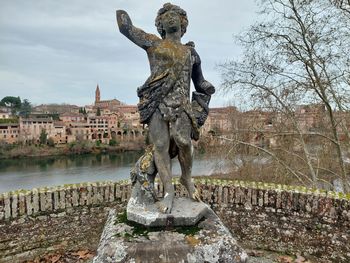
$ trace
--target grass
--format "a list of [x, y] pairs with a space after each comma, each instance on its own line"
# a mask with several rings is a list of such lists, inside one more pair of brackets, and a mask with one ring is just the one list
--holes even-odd
[[143, 225], [128, 220], [127, 217], [127, 213], [125, 209], [123, 212], [118, 214], [116, 219], [115, 224], [125, 224], [132, 227], [132, 231], [130, 233], [116, 234], [119, 237], [123, 237], [129, 241], [140, 236], [145, 236], [148, 240], [148, 235], [150, 232], [171, 231], [183, 234], [186, 236], [193, 236], [198, 233], [201, 229], [198, 225], [198, 222], [196, 225], [192, 226], [167, 227], [147, 227]]

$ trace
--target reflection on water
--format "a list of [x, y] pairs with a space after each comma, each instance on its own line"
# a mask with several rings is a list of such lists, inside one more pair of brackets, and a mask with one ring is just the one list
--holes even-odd
[[[83, 155], [61, 156], [36, 158], [20, 159], [0, 160], [0, 193], [13, 190], [22, 189], [30, 189], [43, 186], [48, 186], [86, 182], [102, 181], [128, 179], [130, 169], [135, 163], [142, 153], [139, 152], [127, 152], [123, 153], [91, 155]], [[193, 175], [209, 175], [213, 173], [221, 173], [226, 172], [226, 164], [214, 156], [196, 155], [193, 166]], [[177, 161], [173, 161], [173, 175], [180, 175], [180, 167]]]

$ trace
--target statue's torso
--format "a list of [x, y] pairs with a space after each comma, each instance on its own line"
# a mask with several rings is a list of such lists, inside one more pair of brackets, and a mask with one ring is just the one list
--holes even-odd
[[167, 40], [161, 40], [158, 45], [153, 46], [147, 50], [151, 71], [152, 78], [156, 78], [167, 72], [170, 78], [174, 78], [175, 82], [174, 86], [163, 100], [164, 104], [169, 107], [175, 108], [188, 102], [190, 95], [190, 85], [192, 64], [190, 47]]

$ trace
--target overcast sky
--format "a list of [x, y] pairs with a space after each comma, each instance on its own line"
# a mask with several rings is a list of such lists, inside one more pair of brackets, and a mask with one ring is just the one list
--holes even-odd
[[[149, 74], [149, 66], [145, 51], [135, 45], [118, 32], [115, 16], [115, 9], [123, 9], [127, 11], [135, 25], [150, 33], [157, 34], [154, 22], [158, 10], [167, 1], [111, 0], [96, 1], [88, 0], [36, 0], [28, 1], [10, 0], [12, 1], [0, 0], [0, 99], [6, 96], [19, 96], [35, 104], [50, 103], [66, 103], [80, 105], [92, 104], [97, 82], [101, 90], [101, 99], [111, 99], [115, 98], [128, 104], [137, 104], [136, 88], [144, 83]], [[233, 35], [240, 32], [254, 22], [257, 8], [254, 0], [222, 0], [218, 1], [198, 0], [178, 0], [171, 3], [181, 6], [188, 13], [189, 25], [182, 42], [195, 41], [197, 53], [201, 56], [204, 77], [218, 88], [220, 84], [220, 73], [215, 66], [238, 56], [241, 50], [234, 44]], [[210, 106], [227, 106], [231, 101], [215, 93]]]

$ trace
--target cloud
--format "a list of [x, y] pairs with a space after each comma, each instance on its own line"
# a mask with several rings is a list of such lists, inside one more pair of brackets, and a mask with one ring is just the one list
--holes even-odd
[[[148, 32], [157, 34], [154, 24], [155, 15], [164, 1], [108, 0], [98, 2], [90, 0], [60, 1], [49, 0], [27, 1], [12, 0], [3, 2], [0, 13], [0, 98], [9, 95], [19, 96], [37, 104], [44, 103], [70, 103], [82, 105], [93, 103], [96, 84], [100, 84], [103, 99], [115, 98], [130, 104], [137, 104], [136, 88], [142, 84], [150, 73], [146, 53], [120, 34], [117, 28], [115, 18], [115, 9], [126, 9], [136, 25]], [[192, 1], [172, 1], [187, 11], [189, 18], [189, 26], [183, 42], [193, 40], [202, 59], [204, 73], [207, 79], [218, 87], [220, 82], [219, 72], [215, 69], [215, 65], [239, 54], [239, 48], [234, 45], [232, 36], [253, 22], [255, 7], [254, 0], [242, 1], [223, 0], [219, 2], [194, 0]], [[214, 96], [212, 106], [219, 106], [224, 103], [222, 99]]]

